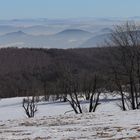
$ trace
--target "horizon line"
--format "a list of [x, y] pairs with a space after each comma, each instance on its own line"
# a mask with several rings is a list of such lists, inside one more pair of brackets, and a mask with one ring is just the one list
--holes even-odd
[[47, 19], [45, 20], [49, 19], [47, 20], [52, 20], [59, 19], [57, 20], [71, 19], [85, 19], [90, 18], [88, 19], [92, 18], [95, 19], [93, 18], [98, 19], [105, 19], [109, 18], [112, 19], [119, 18], [123, 19], [132, 18], [140, 18], [140, 16], [130, 16], [126, 17], [122, 16], [118, 17], [119, 16], [112, 16], [100, 17], [96, 17], [92, 16], [94, 17], [90, 17], [86, 16], [88, 17], [67, 17], [69, 18], [65, 17], [55, 17], [57, 18], [53, 17], [52, 18], [48, 17], [30, 17], [16, 18], [12, 18], [0, 19], [1, 20], [25, 20], [23, 19], [27, 20], [32, 19], [32, 20], [39, 19]]

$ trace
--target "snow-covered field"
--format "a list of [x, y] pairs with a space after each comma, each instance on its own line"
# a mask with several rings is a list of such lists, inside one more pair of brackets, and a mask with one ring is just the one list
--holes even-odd
[[[68, 103], [47, 103], [43, 102], [38, 105], [38, 111], [35, 118], [29, 119], [26, 117], [24, 111], [22, 107], [22, 98], [12, 98], [10, 99], [4, 99], [0, 100], [0, 140], [43, 140], [79, 140], [77, 139], [84, 140], [89, 140], [87, 139], [95, 140], [93, 139], [102, 140], [122, 140], [126, 139], [135, 140], [140, 140], [140, 110], [122, 112], [116, 105], [116, 101], [112, 101], [102, 102], [98, 107], [96, 113], [85, 113], [77, 115], [71, 112], [64, 115], [65, 112], [71, 110], [71, 108]], [[87, 106], [83, 103], [83, 107]]]

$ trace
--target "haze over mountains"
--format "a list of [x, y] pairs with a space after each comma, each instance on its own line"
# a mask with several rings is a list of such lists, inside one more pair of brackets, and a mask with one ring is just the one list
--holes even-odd
[[[37, 19], [24, 19], [4, 20], [0, 20], [0, 47], [19, 47], [40, 48], [65, 48], [94, 47], [99, 46], [103, 44], [104, 40], [106, 40], [114, 25], [119, 24], [120, 24], [126, 21], [126, 19], [116, 18], [90, 18], [68, 19], [52, 19], [41, 18]], [[131, 20], [135, 20], [138, 24], [140, 20], [140, 18], [139, 17], [133, 17], [129, 19]]]

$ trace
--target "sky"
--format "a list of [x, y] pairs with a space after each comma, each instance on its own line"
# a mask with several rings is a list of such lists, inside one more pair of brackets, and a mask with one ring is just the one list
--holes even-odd
[[37, 18], [71, 18], [90, 17], [127, 17], [140, 16], [140, 0], [0, 0], [0, 19], [8, 19]]

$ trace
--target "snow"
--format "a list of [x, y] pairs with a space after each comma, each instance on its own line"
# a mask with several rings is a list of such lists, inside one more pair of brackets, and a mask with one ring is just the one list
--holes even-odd
[[[131, 111], [127, 111], [123, 112], [116, 104], [118, 101], [117, 99], [113, 100], [102, 100], [95, 113], [85, 113], [76, 115], [72, 112], [65, 114], [65, 112], [71, 110], [69, 103], [55, 102], [57, 103], [49, 102], [40, 102], [38, 105], [38, 111], [34, 118], [27, 118], [22, 107], [22, 97], [13, 98], [5, 99], [0, 100], [0, 139], [9, 140], [13, 139], [14, 140], [28, 139], [35, 140], [79, 140], [95, 140], [93, 139], [102, 140], [120, 140], [127, 139], [140, 140], [140, 110]], [[87, 106], [87, 102], [82, 105], [84, 109]]]
[[[0, 120], [5, 120], [22, 119], [26, 118], [26, 116], [23, 108], [22, 107], [22, 102], [24, 97], [15, 97], [17, 98], [13, 98], [1, 99], [0, 102]], [[71, 111], [72, 109], [69, 103], [67, 102], [39, 102], [38, 105], [38, 110], [36, 114], [37, 117], [46, 116], [64, 115], [67, 111]], [[104, 100], [100, 102], [102, 103], [97, 107], [97, 112], [103, 112], [114, 111], [118, 111], [121, 109], [117, 106], [116, 105], [116, 100], [115, 102], [116, 97], [114, 97], [114, 101], [110, 100], [110, 101], [108, 100], [112, 97], [103, 95], [102, 94], [101, 99]], [[85, 111], [86, 113], [88, 109], [88, 104], [87, 102], [83, 102], [82, 107]], [[74, 114], [74, 112], [71, 112], [67, 114]]]
[[139, 139], [140, 137], [140, 114], [138, 110], [136, 111], [120, 112], [110, 113], [112, 112], [106, 113], [104, 113], [100, 112], [87, 114], [73, 115], [62, 115], [46, 117], [38, 117], [31, 119], [13, 120], [5, 121], [1, 121], [0, 124], [0, 138], [9, 140], [12, 139], [37, 139], [68, 140], [66, 139], [72, 140], [79, 139], [83, 140], [87, 139], [91, 140], [95, 139], [100, 140], [119, 139], [124, 138], [122, 139], [132, 138]]
[[[22, 119], [26, 118], [26, 116], [23, 108], [22, 107], [22, 101], [24, 97], [16, 97], [18, 98], [14, 98], [4, 99], [0, 100], [0, 120], [7, 120], [11, 119], [9, 120], [18, 119]], [[71, 108], [68, 102], [65, 103], [61, 102], [63, 103], [57, 102], [59, 103], [55, 102], [57, 103], [51, 102], [40, 102], [38, 105], [38, 110], [36, 114], [36, 116], [48, 116], [64, 114], [67, 111], [71, 110]]]

